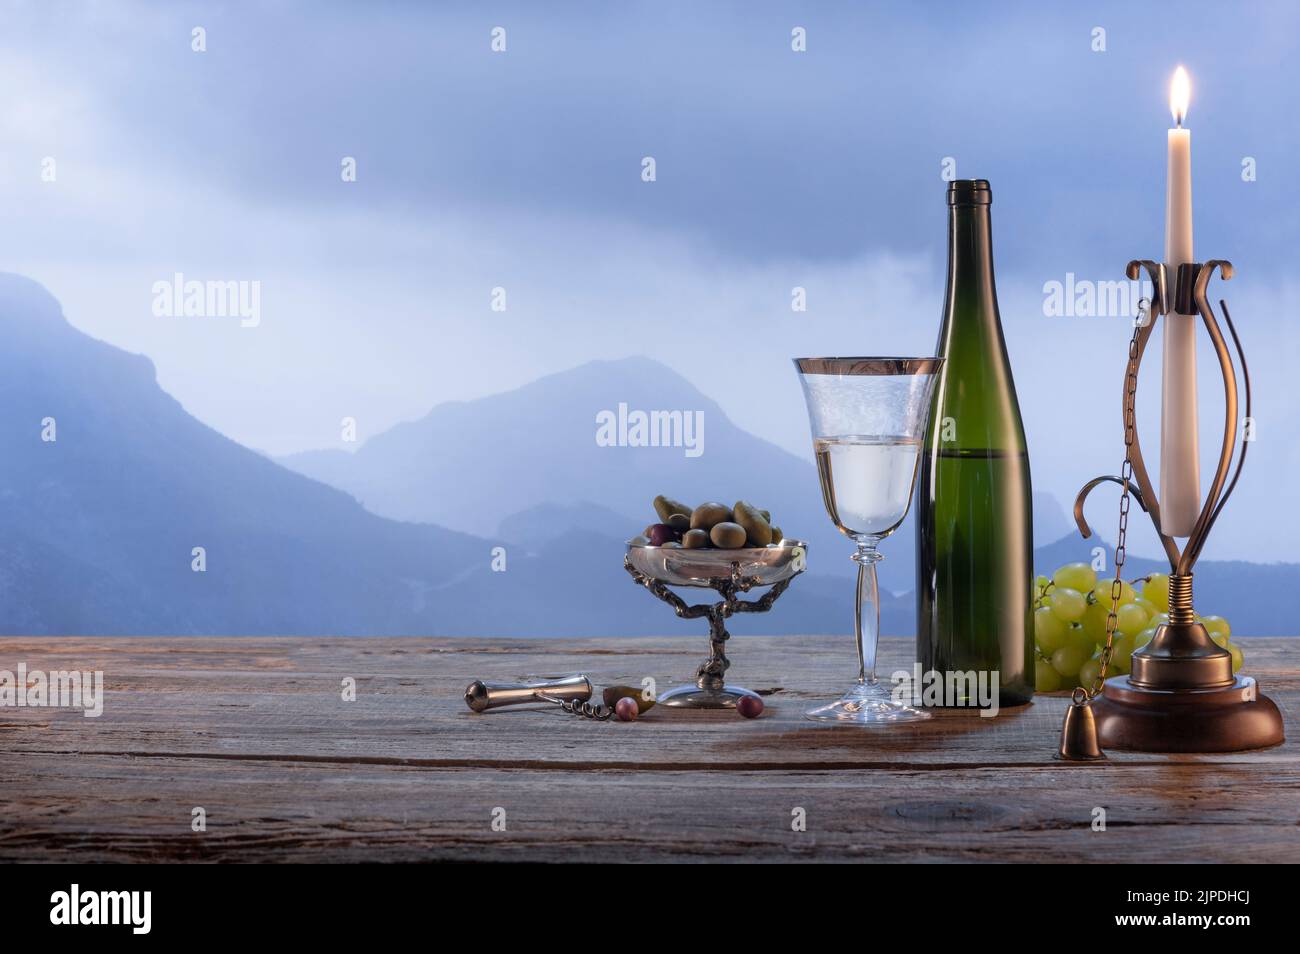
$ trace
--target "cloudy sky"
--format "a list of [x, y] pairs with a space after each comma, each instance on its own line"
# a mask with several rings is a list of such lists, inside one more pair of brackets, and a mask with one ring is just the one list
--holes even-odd
[[[1128, 327], [1123, 318], [1047, 318], [1042, 311], [1045, 281], [1119, 279], [1127, 259], [1161, 254], [1168, 77], [1181, 61], [1191, 74], [1197, 252], [1238, 263], [1231, 293], [1257, 384], [1259, 436], [1237, 500], [1205, 556], [1300, 560], [1294, 500], [1268, 497], [1300, 464], [1300, 405], [1291, 384], [1300, 354], [1300, 202], [1296, 202], [1300, 10], [1294, 3], [1182, 4], [1177, 19], [1129, 4], [953, 3], [246, 3], [4, 2], [0, 54], [0, 267], [43, 281], [83, 331], [154, 359], [161, 384], [199, 418], [239, 441], [274, 454], [338, 445], [340, 417], [356, 417], [363, 439], [444, 400], [480, 397], [592, 359], [645, 353], [686, 375], [747, 429], [806, 454], [806, 420], [788, 357], [802, 353], [931, 353], [939, 325], [945, 255], [944, 158], [955, 159], [957, 176], [991, 179], [1000, 300], [1039, 487], [1067, 502], [1086, 477], [1119, 469], [1118, 405]], [[192, 279], [261, 281], [261, 324], [155, 317], [151, 287], [179, 272]], [[1145, 376], [1147, 444], [1158, 426], [1158, 362]], [[791, 287], [807, 288], [808, 312], [791, 312]], [[1218, 415], [1208, 363], [1204, 421]], [[358, 181], [342, 182], [340, 162], [355, 156]], [[491, 310], [492, 288], [506, 288], [507, 311]], [[807, 52], [791, 51], [793, 28], [806, 29]], [[655, 157], [657, 181], [641, 180], [645, 156]], [[493, 28], [505, 28], [506, 51], [491, 50]], [[191, 49], [194, 28], [205, 30], [206, 52]], [[1258, 176], [1242, 181], [1247, 156]]]

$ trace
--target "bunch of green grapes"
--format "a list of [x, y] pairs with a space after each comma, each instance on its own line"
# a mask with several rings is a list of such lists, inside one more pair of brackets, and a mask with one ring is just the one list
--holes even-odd
[[[1056, 570], [1051, 578], [1040, 575], [1035, 582], [1034, 627], [1036, 650], [1036, 685], [1039, 692], [1071, 690], [1078, 685], [1089, 689], [1100, 672], [1100, 653], [1105, 644], [1107, 619], [1110, 611], [1113, 578], [1098, 579], [1096, 572], [1086, 563], [1070, 563]], [[1168, 621], [1169, 575], [1157, 573], [1129, 582], [1121, 582], [1112, 656], [1107, 676], [1129, 673], [1133, 651], [1147, 644], [1154, 637], [1157, 626]], [[1216, 644], [1230, 651], [1235, 673], [1243, 664], [1242, 650], [1230, 640], [1231, 627], [1223, 616], [1197, 616]]]

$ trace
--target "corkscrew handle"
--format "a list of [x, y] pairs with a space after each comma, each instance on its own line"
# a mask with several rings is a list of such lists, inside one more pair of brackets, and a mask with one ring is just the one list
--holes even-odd
[[571, 700], [585, 701], [591, 698], [593, 691], [591, 682], [585, 674], [577, 673], [557, 678], [519, 683], [501, 683], [476, 680], [467, 687], [464, 696], [467, 706], [476, 713], [505, 706], [542, 701]]

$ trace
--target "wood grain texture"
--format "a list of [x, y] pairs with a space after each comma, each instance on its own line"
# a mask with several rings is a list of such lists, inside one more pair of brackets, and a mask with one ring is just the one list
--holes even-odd
[[[845, 687], [855, 667], [850, 640], [821, 637], [737, 637], [730, 645], [732, 681], [766, 693], [768, 709], [760, 720], [654, 708], [636, 724], [593, 723], [544, 706], [471, 714], [460, 699], [469, 680], [585, 671], [599, 686], [654, 678], [660, 691], [684, 681], [704, 655], [700, 637], [556, 641], [457, 639], [0, 639], [0, 670], [104, 670], [104, 714], [95, 720], [70, 709], [0, 708], [7, 783], [0, 790], [0, 860], [260, 861], [591, 860], [1154, 861], [1300, 861], [1300, 749], [1295, 741], [1259, 752], [1194, 756], [1113, 753], [1104, 765], [1066, 765], [1052, 759], [1067, 698], [1053, 695], [993, 719], [949, 711], [920, 726], [875, 731], [807, 723], [802, 710]], [[1282, 709], [1290, 729], [1300, 694], [1299, 643], [1285, 639], [1243, 639], [1250, 671]], [[911, 664], [911, 640], [882, 641], [882, 673]], [[190, 831], [191, 809], [207, 811], [208, 831]], [[340, 683], [355, 678], [357, 701], [343, 702]], [[1091, 830], [1095, 807], [1106, 808], [1107, 831]], [[494, 808], [505, 808], [506, 831], [491, 828]], [[791, 830], [794, 810], [806, 813], [807, 831]]]

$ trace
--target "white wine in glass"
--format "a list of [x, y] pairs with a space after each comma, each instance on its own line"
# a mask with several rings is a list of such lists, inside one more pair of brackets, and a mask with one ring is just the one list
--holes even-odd
[[909, 437], [855, 435], [814, 440], [814, 448], [824, 502], [831, 519], [840, 531], [851, 537], [870, 535], [881, 538], [892, 533], [907, 514], [914, 486], [921, 442]]

